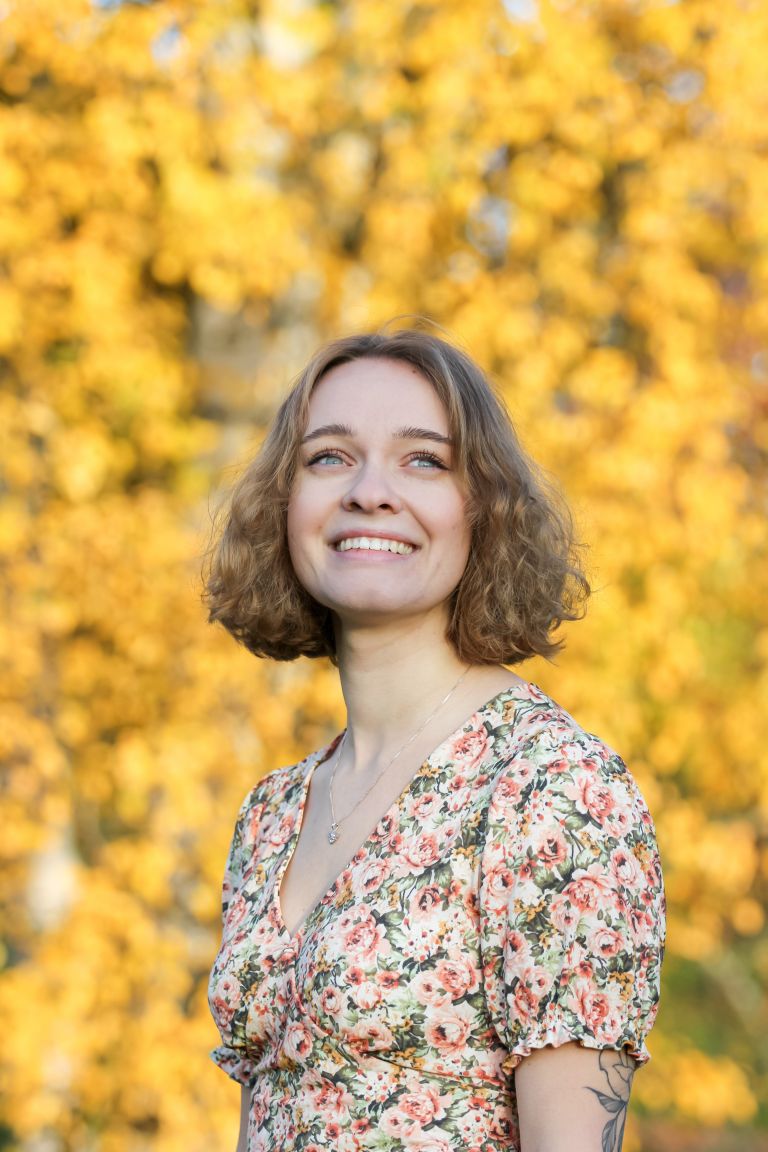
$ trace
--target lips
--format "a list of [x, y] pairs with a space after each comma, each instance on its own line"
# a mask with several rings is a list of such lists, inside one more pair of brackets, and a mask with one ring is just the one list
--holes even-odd
[[387, 552], [402, 555], [411, 554], [414, 550], [414, 546], [404, 541], [386, 537], [368, 536], [345, 536], [335, 542], [334, 547], [337, 552], [344, 552], [352, 550]]

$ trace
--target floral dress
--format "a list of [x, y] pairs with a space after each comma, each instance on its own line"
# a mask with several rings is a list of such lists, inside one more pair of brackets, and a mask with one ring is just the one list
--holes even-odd
[[251, 1088], [247, 1152], [356, 1152], [360, 1150], [430, 1152], [515, 1152], [519, 1149], [514, 1068], [532, 1049], [574, 1041], [591, 1048], [625, 1048], [639, 1063], [649, 1059], [644, 1041], [656, 1015], [664, 929], [664, 898], [653, 824], [637, 786], [620, 758], [535, 686], [520, 683], [495, 696], [431, 754], [294, 936], [281, 917], [279, 889], [298, 837], [309, 782], [315, 767], [332, 753], [337, 741], [298, 764], [269, 774], [249, 793], [238, 816], [224, 883], [222, 944], [211, 973], [209, 1001], [223, 1041], [211, 1056], [236, 1081]]

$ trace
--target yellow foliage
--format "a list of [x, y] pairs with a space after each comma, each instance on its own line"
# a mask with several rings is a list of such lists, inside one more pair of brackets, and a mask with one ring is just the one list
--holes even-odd
[[750, 1121], [757, 1111], [757, 1102], [743, 1070], [735, 1061], [724, 1057], [711, 1058], [700, 1052], [684, 1049], [664, 1052], [664, 1068], [650, 1064], [647, 1075], [637, 1081], [639, 1092], [646, 1106], [659, 1109], [672, 1107], [681, 1118], [698, 1123], [707, 1128], [716, 1128], [729, 1123], [742, 1125]]
[[[768, 442], [768, 179], [766, 168], [765, 4], [599, 0], [459, 3], [439, 9], [392, 0], [331, 6], [309, 0], [70, 3], [12, 0], [3, 7], [0, 71], [0, 559], [3, 569], [1, 756], [4, 763], [0, 1007], [8, 1036], [0, 1061], [9, 1148], [42, 1144], [120, 1152], [151, 1145], [186, 1152], [234, 1143], [236, 1100], [204, 1056], [214, 1039], [203, 990], [218, 931], [218, 886], [235, 810], [256, 777], [324, 742], [344, 720], [334, 671], [311, 664], [266, 667], [205, 626], [198, 597], [201, 553], [222, 470], [246, 460], [285, 385], [322, 338], [406, 313], [432, 315], [491, 369], [530, 449], [564, 484], [588, 541], [595, 600], [557, 665], [522, 669], [620, 750], [637, 774], [656, 814], [671, 903], [667, 985], [650, 1067], [636, 1078], [643, 1108], [707, 1127], [753, 1123], [756, 1095], [749, 1082], [765, 1065], [768, 763], [761, 719], [768, 709], [766, 482]], [[712, 988], [717, 1041], [700, 1024], [700, 998]]]

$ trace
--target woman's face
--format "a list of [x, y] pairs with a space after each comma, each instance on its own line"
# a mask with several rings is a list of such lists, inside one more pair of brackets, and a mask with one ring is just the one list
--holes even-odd
[[363, 625], [435, 614], [446, 620], [448, 600], [465, 570], [470, 544], [465, 488], [455, 470], [447, 413], [432, 386], [411, 365], [391, 359], [359, 359], [332, 369], [317, 383], [310, 399], [308, 422], [301, 446], [297, 473], [288, 506], [287, 527], [290, 556], [298, 579], [315, 600], [331, 609], [341, 621]]

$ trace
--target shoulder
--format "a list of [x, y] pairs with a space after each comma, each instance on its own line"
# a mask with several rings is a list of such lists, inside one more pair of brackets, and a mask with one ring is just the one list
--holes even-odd
[[[614, 950], [617, 958], [621, 949], [661, 950], [664, 930], [664, 897], [661, 867], [652, 819], [640, 789], [621, 757], [603, 740], [581, 727], [564, 709], [536, 690], [535, 706], [518, 718], [506, 757], [498, 762], [489, 803], [482, 866], [481, 900], [490, 941], [501, 947], [508, 918], [522, 934], [543, 939], [556, 928], [556, 936], [572, 942], [580, 932], [588, 944]], [[611, 931], [601, 945], [601, 932], [607, 925]]]
[[567, 710], [532, 683], [514, 687], [500, 694], [488, 707], [489, 717], [488, 725], [494, 734], [502, 735], [502, 742], [495, 741], [497, 753], [503, 755], [505, 743], [510, 753], [517, 754], [523, 748], [534, 750], [540, 758], [551, 756], [558, 758], [559, 753], [574, 755], [577, 749], [593, 751], [607, 758], [618, 758], [616, 752], [600, 738], [584, 729]]
[[532, 684], [520, 696], [513, 716], [507, 707], [508, 731], [496, 751], [497, 758], [488, 816], [489, 830], [507, 835], [516, 830], [527, 836], [535, 834], [537, 826], [557, 825], [564, 831], [581, 829], [581, 836], [599, 838], [606, 835], [615, 839], [654, 840], [653, 821], [637, 783], [620, 755], [600, 737], [585, 730], [565, 709]]
[[243, 842], [252, 842], [266, 823], [272, 824], [295, 806], [302, 794], [307, 776], [319, 761], [326, 757], [333, 744], [322, 747], [295, 764], [281, 767], [268, 773], [249, 790], [240, 807], [236, 822], [236, 837]]
[[631, 778], [627, 767], [619, 754], [600, 737], [587, 731], [560, 705], [532, 683], [513, 695], [502, 694], [492, 713], [491, 726], [495, 757], [500, 771], [500, 779], [510, 772], [524, 778], [531, 775], [556, 779], [589, 768], [608, 778]]

